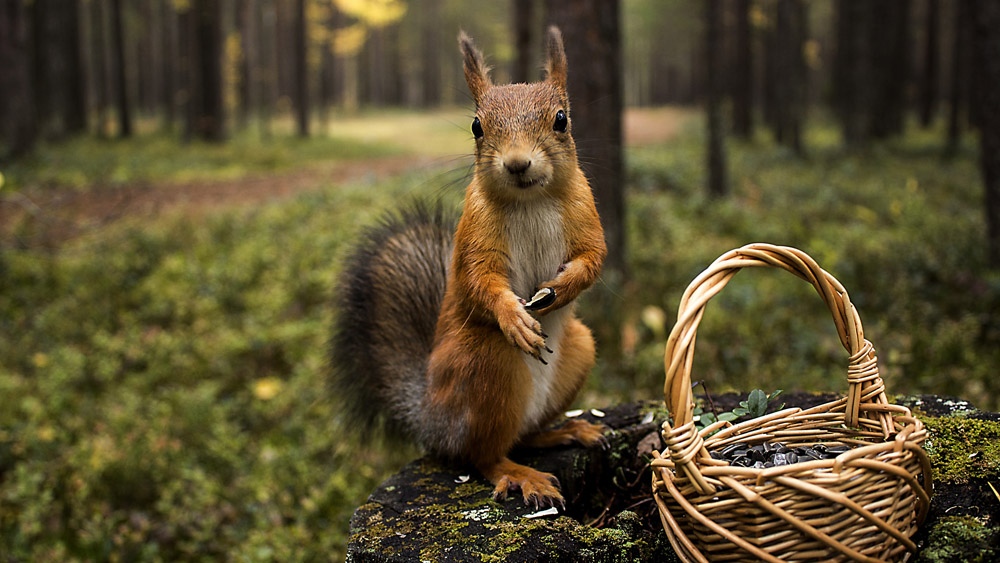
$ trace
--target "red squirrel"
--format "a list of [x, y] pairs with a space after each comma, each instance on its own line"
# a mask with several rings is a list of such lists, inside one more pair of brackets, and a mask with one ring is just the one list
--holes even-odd
[[567, 66], [560, 30], [548, 29], [546, 79], [538, 83], [493, 85], [482, 55], [464, 32], [458, 36], [466, 80], [477, 108], [472, 127], [476, 146], [474, 175], [466, 190], [462, 214], [454, 231], [447, 213], [418, 204], [368, 230], [345, 264], [337, 294], [338, 312], [332, 344], [335, 383], [351, 418], [369, 426], [383, 416], [390, 429], [414, 437], [434, 455], [474, 465], [495, 487], [493, 497], [499, 500], [520, 489], [525, 502], [540, 505], [564, 504], [555, 476], [511, 461], [507, 456], [514, 446], [546, 447], [576, 442], [588, 446], [606, 443], [602, 427], [575, 418], [556, 430], [547, 427], [572, 403], [594, 363], [595, 347], [591, 332], [574, 315], [576, 297], [597, 280], [607, 250], [589, 183], [577, 164], [566, 86]]

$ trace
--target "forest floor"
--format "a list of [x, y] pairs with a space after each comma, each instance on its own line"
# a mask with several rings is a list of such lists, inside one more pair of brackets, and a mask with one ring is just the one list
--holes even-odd
[[[383, 111], [336, 117], [309, 139], [296, 139], [289, 123], [275, 121], [270, 141], [262, 141], [253, 123], [223, 144], [178, 143], [176, 137], [157, 133], [155, 121], [129, 141], [76, 138], [39, 146], [34, 157], [3, 166], [0, 221], [0, 547], [16, 560], [343, 560], [351, 516], [377, 485], [417, 455], [415, 447], [352, 437], [353, 424], [329, 387], [328, 339], [335, 312], [330, 303], [346, 254], [362, 228], [410, 197], [434, 198], [457, 206], [471, 161], [468, 112]], [[1000, 410], [1000, 322], [1000, 275], [987, 267], [977, 144], [969, 133], [956, 154], [944, 159], [945, 121], [860, 150], [845, 150], [836, 121], [816, 115], [803, 133], [806, 157], [797, 156], [762, 130], [751, 140], [727, 142], [732, 192], [724, 199], [705, 194], [703, 118], [662, 110], [631, 112], [626, 116], [626, 256], [631, 279], [622, 291], [602, 280], [581, 297], [577, 313], [595, 335], [598, 361], [573, 408], [600, 408], [662, 396], [665, 342], [684, 288], [721, 253], [754, 241], [801, 247], [847, 287], [879, 355], [880, 373], [891, 393], [972, 397], [979, 408]], [[701, 318], [693, 371], [715, 397], [731, 391], [843, 391], [845, 354], [827, 311], [809, 284], [780, 273], [746, 272], [730, 283]], [[78, 233], [60, 231], [62, 219], [82, 222]]]
[[[9, 244], [16, 239], [19, 245], [50, 247], [125, 217], [151, 218], [169, 211], [195, 216], [218, 209], [262, 203], [320, 189], [328, 185], [361, 181], [378, 182], [399, 174], [452, 166], [466, 167], [472, 163], [471, 153], [462, 153], [470, 142], [465, 127], [457, 124], [466, 116], [460, 109], [421, 116], [390, 111], [381, 116], [373, 114], [339, 120], [328, 128], [331, 135], [350, 142], [390, 147], [384, 154], [313, 161], [289, 170], [254, 172], [234, 178], [209, 177], [186, 181], [159, 178], [134, 180], [117, 183], [98, 180], [82, 189], [51, 182], [24, 180], [22, 190], [4, 195], [0, 207], [0, 243]], [[672, 108], [633, 108], [626, 111], [623, 125], [626, 145], [641, 146], [666, 142], [676, 137], [694, 114], [691, 110]], [[426, 129], [427, 121], [434, 121], [437, 129], [431, 142], [421, 143], [409, 139], [399, 140], [398, 130]], [[29, 239], [12, 231], [28, 217], [37, 219]]]

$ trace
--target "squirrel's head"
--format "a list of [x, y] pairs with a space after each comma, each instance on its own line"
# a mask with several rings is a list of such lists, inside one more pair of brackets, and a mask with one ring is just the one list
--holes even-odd
[[478, 178], [499, 195], [521, 199], [560, 188], [559, 183], [568, 180], [577, 168], [575, 145], [572, 138], [568, 96], [566, 88], [567, 64], [560, 30], [554, 26], [548, 29], [547, 46], [546, 80], [525, 84], [492, 85], [482, 54], [463, 31], [458, 37], [464, 59], [464, 73], [476, 105], [476, 114], [471, 127], [476, 143], [476, 165]]

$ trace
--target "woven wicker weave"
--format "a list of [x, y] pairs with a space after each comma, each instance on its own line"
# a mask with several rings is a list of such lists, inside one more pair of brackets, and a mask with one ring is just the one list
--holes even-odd
[[[677, 554], [685, 561], [711, 562], [732, 561], [901, 561], [916, 547], [910, 538], [926, 515], [931, 487], [930, 463], [921, 446], [927, 432], [905, 407], [888, 404], [872, 345], [864, 337], [859, 317], [842, 285], [800, 250], [755, 243], [723, 255], [691, 283], [682, 298], [677, 322], [667, 341], [665, 399], [673, 421], [662, 425], [666, 450], [654, 454], [653, 492], [664, 528]], [[791, 408], [735, 425], [720, 421], [698, 432], [694, 424], [691, 370], [696, 332], [707, 302], [742, 268], [761, 266], [781, 268], [811, 283], [828, 306], [842, 342], [849, 353], [848, 397], [805, 410]], [[709, 453], [735, 443], [757, 444], [776, 440], [788, 446], [845, 445], [852, 448], [835, 459], [811, 461], [760, 469], [738, 467], [712, 458]]]

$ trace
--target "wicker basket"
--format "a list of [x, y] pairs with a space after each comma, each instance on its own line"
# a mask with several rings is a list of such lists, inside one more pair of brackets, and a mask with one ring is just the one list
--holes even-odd
[[[667, 340], [665, 398], [672, 420], [663, 424], [664, 452], [654, 452], [653, 492], [665, 531], [679, 557], [687, 562], [754, 561], [901, 561], [916, 547], [910, 538], [926, 515], [931, 487], [930, 463], [921, 445], [927, 432], [905, 407], [888, 404], [871, 342], [865, 341], [859, 317], [842, 285], [800, 250], [755, 243], [722, 255], [688, 287], [680, 303], [677, 322]], [[698, 432], [694, 424], [691, 370], [696, 332], [706, 304], [741, 268], [760, 266], [780, 267], [813, 284], [831, 312], [842, 343], [849, 353], [848, 396], [807, 410], [791, 408], [742, 423], [717, 422]], [[761, 469], [738, 467], [712, 458], [709, 452], [737, 443], [758, 444], [767, 441], [802, 447], [818, 444], [847, 446], [851, 448], [834, 459], [810, 461]]]

